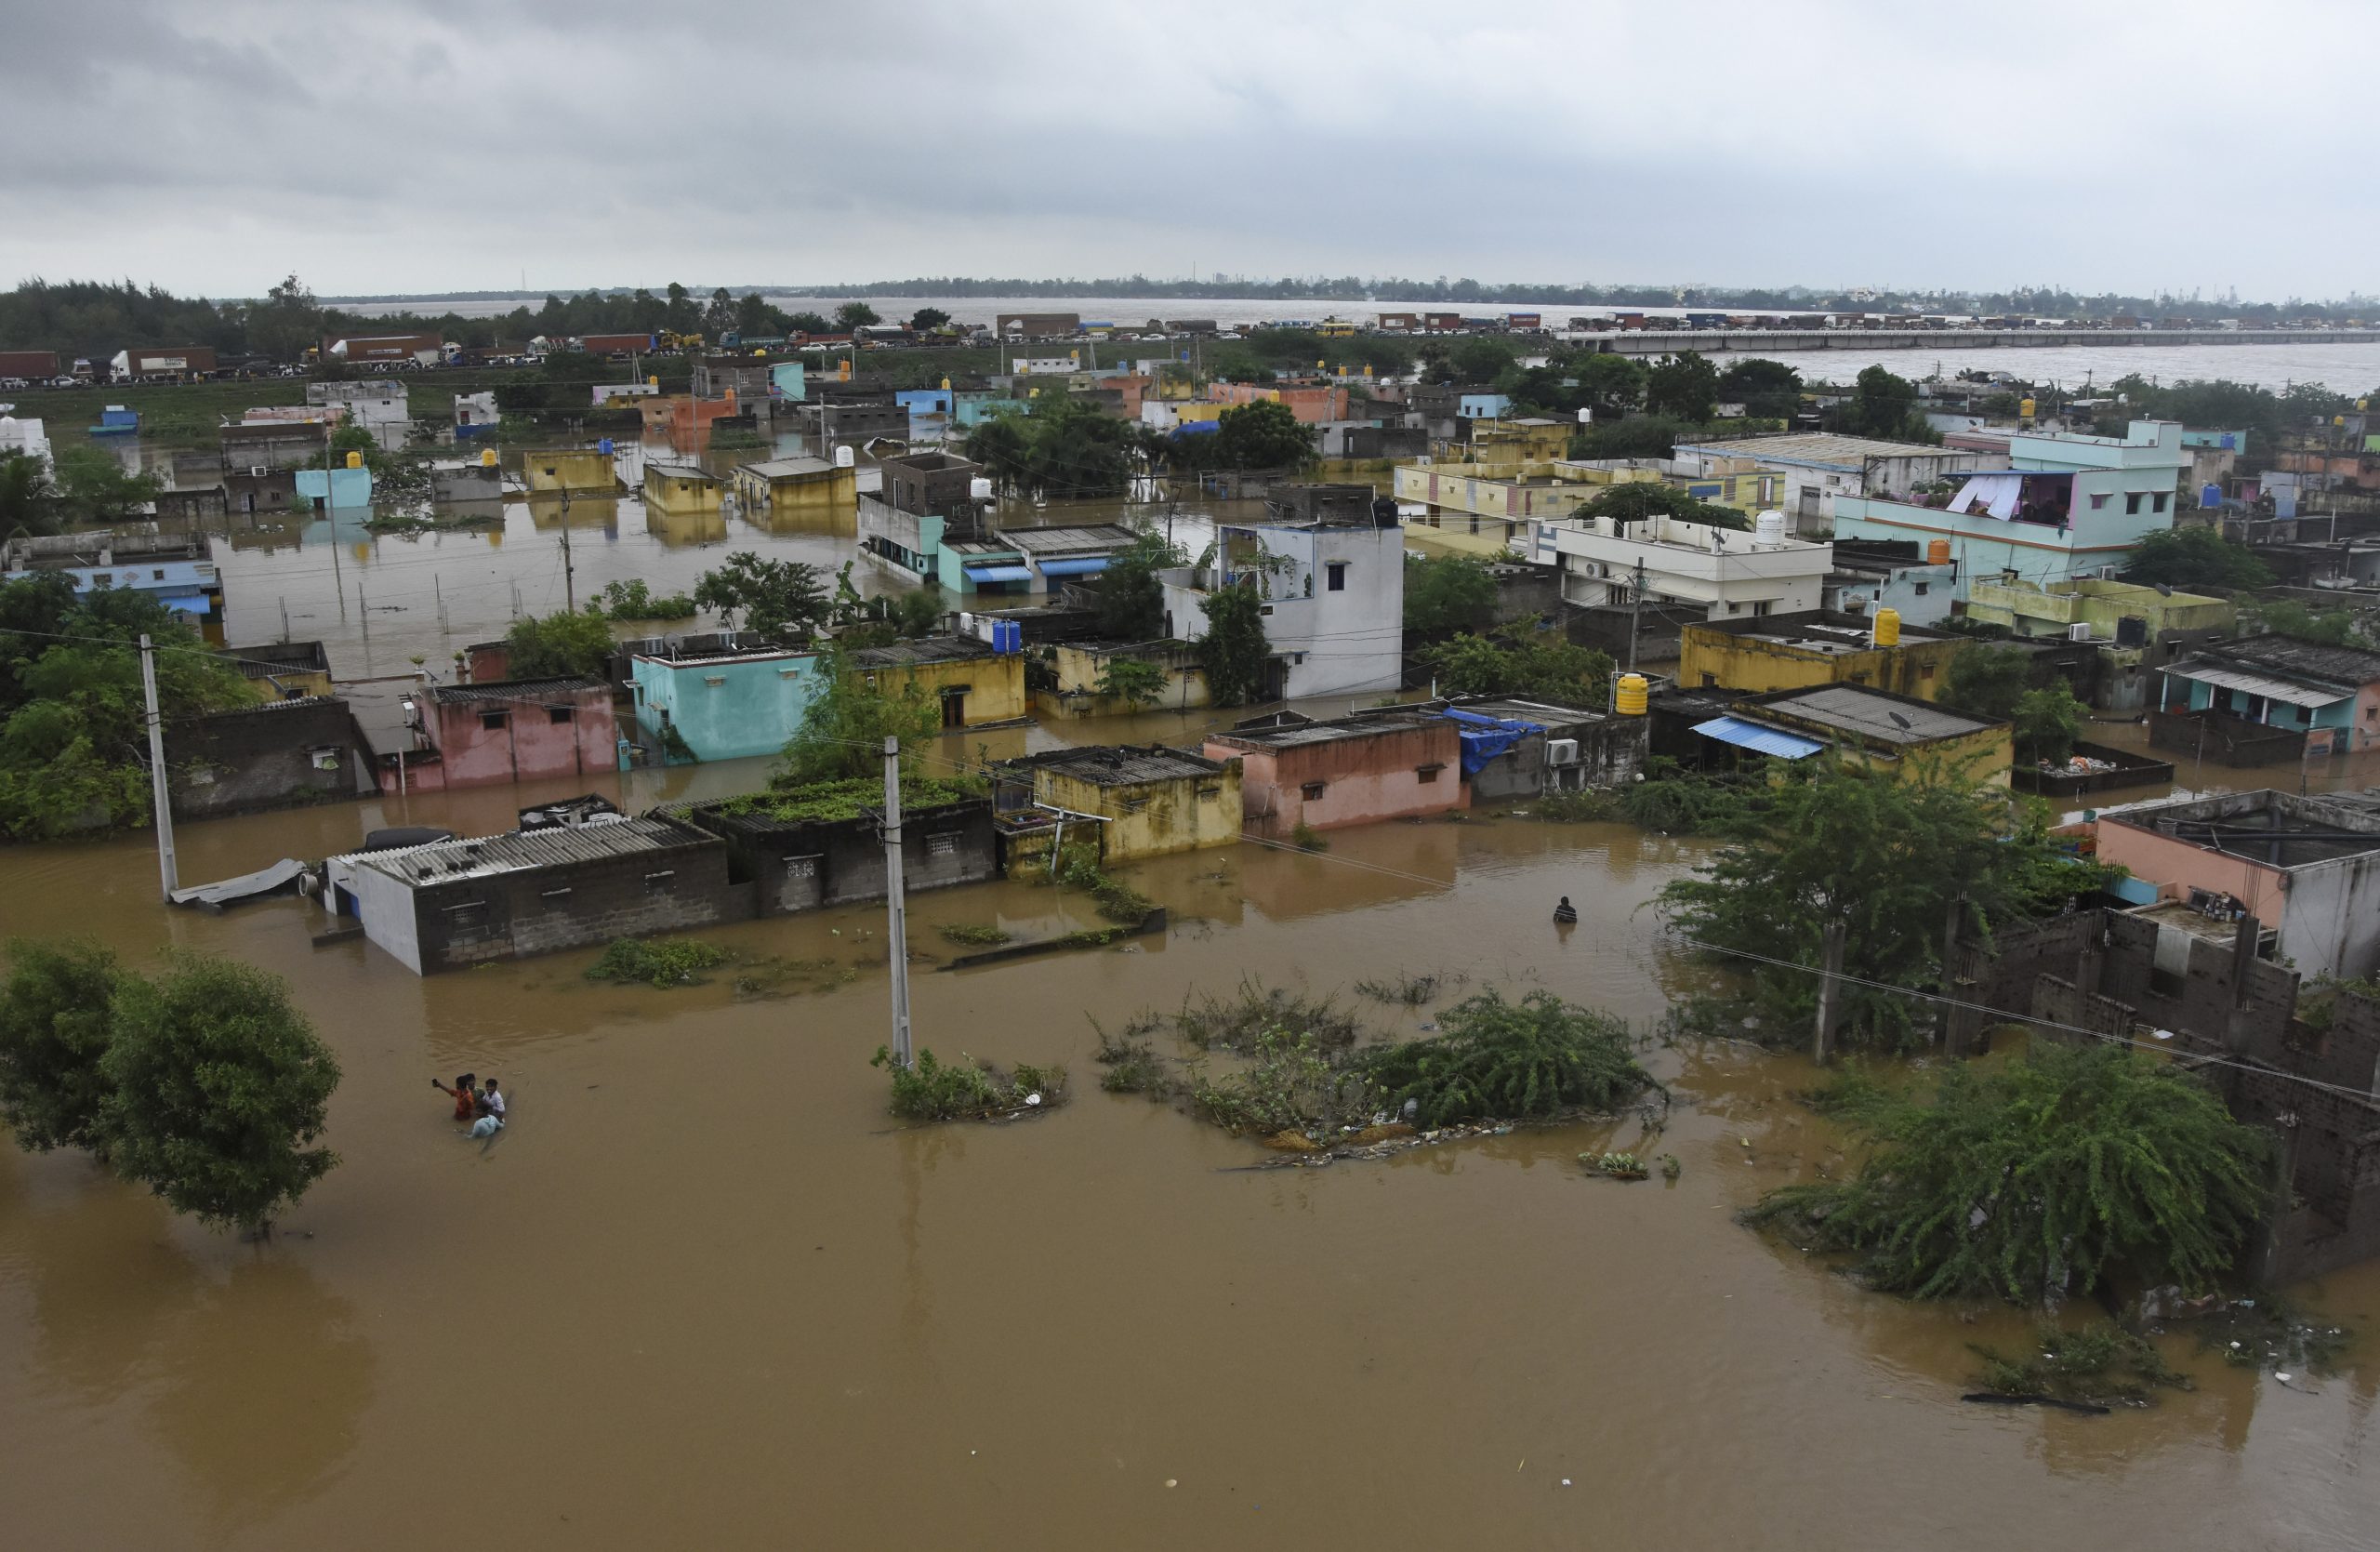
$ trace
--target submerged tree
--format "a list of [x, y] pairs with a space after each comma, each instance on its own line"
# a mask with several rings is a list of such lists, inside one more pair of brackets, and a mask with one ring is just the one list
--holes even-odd
[[743, 629], [774, 639], [807, 638], [832, 617], [834, 607], [819, 567], [807, 564], [763, 557], [748, 550], [732, 553], [723, 565], [703, 573], [693, 596], [698, 605], [713, 610], [733, 630], [740, 615]]
[[516, 680], [584, 677], [602, 674], [615, 648], [615, 639], [601, 604], [592, 604], [584, 612], [561, 611], [543, 617], [525, 615], [514, 620], [507, 631], [507, 678]]
[[1186, 564], [1186, 556], [1155, 529], [1142, 529], [1128, 546], [1112, 555], [1092, 590], [1092, 608], [1101, 637], [1122, 642], [1152, 641], [1165, 635], [1162, 571]]
[[1202, 596], [1199, 604], [1208, 620], [1208, 630], [1197, 644], [1212, 704], [1222, 709], [1244, 705], [1264, 698], [1272, 650], [1263, 624], [1263, 603], [1254, 587], [1243, 584], [1215, 590]]
[[21, 1147], [42, 1152], [60, 1147], [99, 1148], [101, 1109], [111, 1089], [100, 1066], [111, 1041], [113, 994], [119, 972], [113, 953], [94, 942], [48, 942], [19, 939], [7, 943], [8, 975], [0, 987], [0, 1117]]
[[913, 771], [942, 725], [940, 707], [913, 678], [891, 687], [857, 669], [840, 644], [828, 644], [813, 666], [817, 684], [771, 779], [774, 785], [784, 788], [872, 776], [881, 771], [883, 741], [888, 736], [900, 740], [905, 772]]
[[1404, 568], [1404, 627], [1408, 639], [1435, 640], [1460, 632], [1483, 632], [1494, 623], [1499, 604], [1499, 589], [1495, 575], [1485, 562], [1471, 556], [1421, 557], [1408, 554]]
[[1655, 1083], [1633, 1055], [1633, 1041], [1624, 1020], [1563, 1002], [1551, 991], [1532, 991], [1514, 1002], [1492, 988], [1443, 1012], [1439, 1037], [1384, 1047], [1364, 1059], [1364, 1069], [1395, 1108], [1411, 1100], [1420, 1124], [1435, 1127], [1481, 1119], [1542, 1118], [1571, 1110], [1612, 1108]]
[[1859, 1269], [1876, 1287], [1920, 1296], [1992, 1295], [2025, 1304], [2093, 1289], [2116, 1273], [2199, 1292], [2232, 1265], [2267, 1203], [2270, 1139], [2233, 1119], [2209, 1085], [2166, 1063], [2109, 1043], [2076, 1047], [2039, 1041], [2023, 1057], [1991, 1068], [1964, 1062], [1944, 1069], [1930, 1102], [1852, 1081], [1841, 1095], [1841, 1114], [1871, 1150], [1851, 1179], [1791, 1186], [1772, 1193], [1747, 1215], [1751, 1221], [1794, 1224], [1818, 1246], [1857, 1253]]

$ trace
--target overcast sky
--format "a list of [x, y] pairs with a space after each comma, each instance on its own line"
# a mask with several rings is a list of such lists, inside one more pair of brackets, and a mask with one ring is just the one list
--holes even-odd
[[293, 269], [323, 295], [651, 284], [823, 283], [924, 275], [1404, 274], [1521, 281], [2172, 290], [2326, 298], [2373, 285], [2380, 182], [2367, 176], [2369, 12], [2357, 5], [1911, 4], [1904, 0], [1700, 0], [1534, 7], [1073, 0], [885, 4], [593, 0], [0, 0], [0, 281], [126, 276], [184, 292], [252, 297]]

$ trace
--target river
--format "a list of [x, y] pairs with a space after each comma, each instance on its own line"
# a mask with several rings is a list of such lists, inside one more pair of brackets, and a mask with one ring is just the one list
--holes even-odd
[[[2302, 1392], [2171, 1346], [2200, 1387], [2104, 1418], [1963, 1405], [1977, 1341], [2021, 1350], [2028, 1322], [2003, 1309], [1919, 1307], [1871, 1294], [1730, 1217], [1761, 1191], [1838, 1158], [1830, 1131], [1792, 1097], [1813, 1079], [1805, 1063], [1723, 1046], [1648, 1055], [1679, 1100], [1660, 1148], [1684, 1161], [1675, 1184], [1590, 1181], [1574, 1155], [1637, 1141], [1637, 1121], [1526, 1132], [1313, 1172], [1243, 1172], [1265, 1155], [1158, 1104], [1099, 1092], [1091, 1026], [1251, 978], [1341, 993], [1384, 1032], [1435, 1016], [1361, 1002], [1344, 989], [1361, 976], [1435, 970], [1516, 990], [1542, 987], [1646, 1025], [1705, 974], [1665, 946], [1646, 901], [1703, 855], [1700, 842], [1511, 816], [1342, 830], [1318, 856], [1240, 846], [1136, 866], [1125, 876], [1174, 912], [1170, 932], [1126, 948], [913, 977], [918, 1041], [942, 1055], [1065, 1063], [1074, 1101], [1018, 1126], [898, 1127], [867, 1056], [887, 1035], [879, 908], [751, 922], [709, 935], [746, 952], [832, 960], [855, 977], [823, 992], [747, 1001], [726, 982], [668, 993], [586, 982], [586, 952], [421, 980], [360, 941], [311, 948], [314, 907], [284, 899], [218, 916], [161, 909], [146, 840], [0, 849], [7, 932], [90, 933], [140, 963], [165, 947], [232, 953], [285, 975], [344, 1065], [328, 1138], [344, 1159], [262, 1248], [202, 1232], [73, 1155], [0, 1152], [0, 1543], [14, 1547], [409, 1547], [451, 1538], [527, 1548], [953, 1545], [1084, 1548], [1447, 1542], [1490, 1546], [2343, 1548], [2367, 1545], [2380, 1506], [2372, 1421], [2380, 1352]], [[498, 829], [531, 793], [502, 788], [193, 824], [178, 831], [183, 877], [202, 880], [340, 848], [381, 823]], [[1033, 933], [1091, 920], [1074, 898], [1011, 881], [912, 897], [912, 943], [939, 959], [942, 923], [998, 922]], [[469, 1069], [513, 1090], [515, 1124], [487, 1149], [457, 1137], [429, 1077]], [[630, 805], [748, 783], [755, 769], [712, 767], [604, 779]], [[2380, 1310], [2380, 1268], [2366, 1267], [2308, 1294], [2367, 1332]], [[1097, 736], [1180, 737], [1183, 721], [1154, 716]], [[1548, 922], [1560, 894], [1583, 912], [1572, 933]]]

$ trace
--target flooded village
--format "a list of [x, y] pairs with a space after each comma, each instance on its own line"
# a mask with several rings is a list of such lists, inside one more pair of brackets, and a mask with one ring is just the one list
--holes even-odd
[[[31, 245], [0, 275], [0, 1545], [8, 1547], [1210, 1546], [1222, 1541], [2331, 1549], [2370, 1546], [2380, 1523], [2380, 310], [2232, 291], [1231, 279], [707, 284], [795, 271], [1095, 273], [1082, 190], [942, 192], [915, 207], [894, 173], [914, 151], [805, 120], [798, 149], [844, 144], [852, 191], [706, 208], [669, 246], [641, 109], [519, 153], [514, 184], [546, 192], [497, 221], [400, 167], [349, 179], [331, 230], [412, 189], [440, 233], [398, 255], [298, 242], [219, 268], [94, 206], [125, 284], [33, 278], [92, 267]], [[328, 89], [194, 16], [204, 73], [259, 88], [193, 107], [185, 131], [323, 168], [268, 104]], [[366, 297], [590, 249], [573, 179], [620, 194], [602, 232], [648, 285]], [[569, 48], [574, 89], [609, 102], [690, 55], [487, 16], [489, 34]], [[1376, 238], [1363, 263], [1676, 267], [1633, 238], [1549, 215], [1588, 259], [1541, 259], [1513, 222], [1474, 262]], [[358, 51], [414, 73], [388, 101], [424, 111], [468, 50], [443, 20], [356, 15]], [[1335, 66], [1291, 78], [1264, 57], [1223, 73], [1232, 89], [1327, 98], [1356, 115], [1316, 142], [1332, 166], [1387, 144]], [[1150, 150], [1215, 231], [1278, 247], [1270, 193]], [[919, 29], [912, 85], [972, 90], [1018, 58], [988, 38], [969, 73]], [[1782, 226], [1767, 263], [1843, 268], [1835, 235], [1745, 203], [1745, 230]], [[1865, 231], [1858, 264], [1963, 274], [1939, 240]], [[745, 136], [699, 141], [721, 187], [779, 190]], [[1210, 105], [1197, 159], [1291, 112]], [[1033, 91], [998, 121], [1024, 177], [1042, 159]], [[0, 229], [57, 230], [0, 174]], [[96, 45], [22, 35], [65, 80]], [[1302, 194], [1350, 230], [1381, 201]]]

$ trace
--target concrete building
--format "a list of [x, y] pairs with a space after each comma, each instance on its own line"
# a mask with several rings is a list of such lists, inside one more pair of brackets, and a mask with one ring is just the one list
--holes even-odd
[[476, 393], [457, 393], [453, 400], [453, 433], [458, 441], [467, 441], [494, 434], [500, 424], [503, 414], [491, 389]]
[[142, 592], [183, 617], [209, 642], [220, 645], [225, 617], [224, 584], [205, 537], [144, 526], [6, 539], [0, 546], [0, 580], [14, 580], [42, 573], [65, 576], [79, 595], [112, 590]]
[[2100, 648], [2101, 670], [2095, 680], [2095, 703], [2110, 710], [2137, 711], [2148, 704], [2158, 672], [2193, 648], [2230, 636], [2237, 621], [2234, 606], [2227, 600], [2089, 577], [2043, 584], [2018, 579], [1977, 580], [1970, 586], [1966, 618], [2008, 627], [2019, 637], [2094, 642]]
[[[427, 790], [587, 776], [618, 768], [618, 740], [610, 686], [592, 678], [515, 681], [424, 687], [414, 696], [426, 749], [408, 757], [402, 783]], [[397, 791], [402, 782], [392, 766], [382, 773], [382, 790]]]
[[[749, 894], [751, 912], [763, 917], [882, 899], [890, 889], [885, 850], [875, 816], [865, 809], [881, 794], [845, 793], [847, 811], [819, 801], [820, 788], [758, 793], [724, 802], [673, 805], [655, 812], [720, 837], [726, 845], [730, 884]], [[998, 875], [998, 850], [991, 801], [979, 797], [947, 803], [904, 792], [902, 875], [906, 893], [985, 881]], [[801, 818], [783, 818], [774, 805], [779, 798], [800, 804]]]
[[1021, 653], [1002, 652], [969, 635], [937, 635], [855, 650], [849, 656], [852, 666], [869, 683], [896, 694], [912, 685], [939, 705], [943, 727], [947, 730], [1009, 723], [1026, 718], [1029, 709]]
[[1102, 860], [1112, 863], [1233, 843], [1240, 840], [1243, 817], [1240, 760], [1218, 759], [1153, 745], [1146, 748], [1087, 746], [1059, 750], [1012, 763], [1001, 773], [1002, 785], [1017, 785], [1013, 778], [1028, 777], [1032, 802], [1068, 816], [1095, 816], [1105, 822], [1083, 827], [1096, 831]]
[[604, 824], [554, 828], [338, 856], [327, 859], [325, 902], [337, 916], [356, 918], [367, 940], [419, 975], [605, 943], [616, 937], [684, 931], [746, 919], [752, 913], [751, 891], [730, 882], [727, 846], [720, 838], [681, 824], [649, 816]]
[[1549, 540], [1561, 573], [1565, 600], [1587, 607], [1635, 601], [1696, 606], [1710, 619], [1808, 612], [1818, 608], [1831, 564], [1831, 545], [1788, 537], [1781, 518], [1767, 513], [1750, 533], [1657, 516], [1627, 523], [1610, 517], [1575, 518], [1538, 527], [1538, 546]]
[[1208, 567], [1172, 569], [1161, 573], [1167, 635], [1184, 642], [1204, 639], [1208, 622], [1200, 602], [1221, 589], [1248, 586], [1257, 590], [1272, 656], [1262, 699], [1395, 690], [1402, 678], [1404, 549], [1401, 528], [1368, 517], [1360, 522], [1330, 520], [1218, 525], [1214, 562]]
[[[1211, 704], [1204, 670], [1195, 645], [1171, 640], [1131, 644], [1093, 639], [1051, 643], [1047, 650], [1055, 685], [1033, 692], [1034, 710], [1044, 718], [1073, 719], [1130, 714], [1148, 710], [1185, 710]], [[1138, 702], [1099, 688], [1108, 682], [1112, 666], [1120, 661], [1141, 662], [1157, 670], [1163, 680], [1153, 699]]]
[[2244, 911], [2273, 935], [2261, 951], [2310, 977], [2362, 978], [2380, 971], [2380, 804], [2348, 797], [2306, 797], [2268, 789], [2103, 812], [2096, 822], [2097, 856], [2157, 886], [2160, 897], [2231, 916]]
[[1647, 719], [1519, 697], [1473, 696], [1362, 713], [1357, 716], [1417, 714], [1442, 717], [1457, 723], [1461, 777], [1472, 803], [1537, 798], [1549, 791], [1573, 791], [1618, 785], [1634, 779], [1646, 757]]
[[410, 431], [409, 389], [403, 381], [383, 378], [372, 379], [311, 382], [307, 386], [307, 404], [311, 406], [344, 410], [348, 422], [378, 431], [392, 428]]
[[1799, 432], [1675, 446], [1673, 457], [1682, 464], [1698, 465], [1707, 471], [1747, 458], [1781, 477], [1781, 506], [1797, 534], [1822, 536], [1833, 531], [1836, 498], [1844, 497], [1907, 495], [1920, 486], [1977, 467], [1984, 461], [1980, 454], [1964, 450], [1820, 432]]
[[707, 516], [720, 514], [726, 484], [699, 465], [668, 463], [648, 458], [642, 471], [642, 497], [648, 513], [658, 512], [673, 516]]
[[854, 511], [856, 503], [856, 469], [812, 458], [794, 458], [738, 465], [732, 476], [734, 491], [744, 511], [828, 514]]
[[51, 449], [43, 420], [0, 413], [0, 459], [14, 454], [33, 458], [46, 468], [51, 466]]
[[1028, 573], [1028, 590], [1056, 592], [1069, 583], [1084, 581], [1103, 574], [1112, 557], [1130, 545], [1137, 537], [1131, 529], [1117, 523], [1038, 527], [1009, 527], [998, 530], [998, 540], [1016, 550]]
[[1461, 750], [1459, 723], [1443, 717], [1382, 714], [1323, 723], [1294, 719], [1283, 725], [1241, 728], [1206, 737], [1202, 751], [1209, 760], [1240, 760], [1245, 832], [1261, 840], [1287, 841], [1301, 825], [1315, 831], [1404, 817], [1431, 816], [1469, 807], [1470, 792], [1459, 776]]
[[612, 494], [622, 488], [613, 453], [601, 447], [578, 448], [526, 449], [522, 456], [522, 473], [526, 488], [533, 495], [573, 493]]
[[1928, 701], [1935, 700], [1947, 681], [1948, 667], [1967, 638], [1905, 626], [1896, 645], [1876, 645], [1873, 617], [1813, 611], [1799, 614], [1689, 623], [1681, 628], [1678, 682], [1682, 686], [1758, 694], [1830, 684], [1866, 685]]
[[2014, 753], [2011, 724], [1949, 710], [1919, 699], [1853, 683], [1786, 691], [1734, 701], [1723, 714], [1699, 723], [1692, 731], [1717, 746], [1771, 758], [1804, 759], [1831, 748], [1845, 764], [1884, 771], [1897, 779], [1928, 779], [1937, 775], [1960, 776], [1988, 786], [2007, 786]]
[[298, 421], [262, 420], [223, 423], [218, 432], [222, 465], [227, 471], [258, 476], [320, 464], [326, 449], [329, 431], [326, 422], [319, 420]]
[[333, 693], [333, 681], [326, 648], [319, 640], [224, 647], [223, 654], [257, 686], [259, 694], [275, 699], [330, 696]]
[[2227, 764], [2320, 754], [2339, 755], [2380, 746], [2380, 650], [2307, 643], [2273, 633], [2234, 641], [2209, 643], [2165, 667], [2150, 720], [2152, 741], [2175, 753], [2222, 750]]
[[377, 791], [372, 758], [348, 702], [324, 696], [271, 699], [250, 706], [174, 719], [165, 728], [172, 813], [177, 819], [211, 817], [354, 799]]
[[687, 657], [639, 654], [631, 659], [630, 690], [637, 741], [666, 762], [707, 762], [777, 754], [798, 728], [816, 688], [816, 654], [808, 651], [767, 650]]
[[1955, 561], [1935, 560], [1914, 542], [1837, 539], [1831, 541], [1832, 568], [1825, 578], [1822, 607], [1827, 613], [1871, 616], [1888, 607], [1899, 614], [1905, 625], [1919, 627], [1937, 626], [1951, 617], [1959, 576]]
[[2147, 534], [2171, 528], [2177, 488], [2190, 460], [2176, 423], [2135, 421], [2125, 438], [2019, 432], [2009, 437], [2008, 469], [1972, 471], [1955, 479], [1955, 489], [1922, 495], [1918, 500], [1840, 497], [1834, 506], [1834, 533], [1841, 537], [1949, 542], [1964, 588], [2003, 574], [2040, 582], [2112, 575]]
[[692, 364], [691, 392], [698, 399], [716, 400], [732, 396], [742, 407], [765, 406], [771, 401], [774, 383], [770, 364], [762, 357], [747, 355], [700, 355]]

